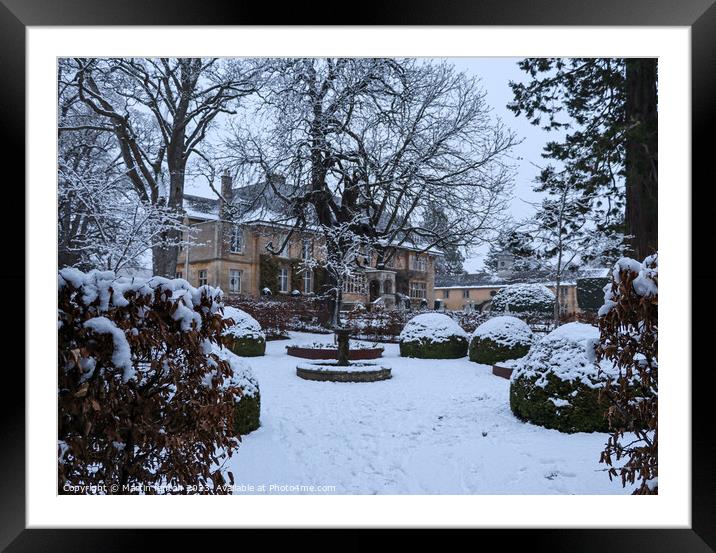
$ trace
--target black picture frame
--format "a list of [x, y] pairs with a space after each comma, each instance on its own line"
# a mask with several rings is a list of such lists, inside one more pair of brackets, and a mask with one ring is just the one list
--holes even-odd
[[[697, 237], [710, 237], [713, 174], [709, 138], [712, 133], [716, 103], [716, 7], [713, 0], [609, 0], [598, 2], [582, 0], [466, 0], [444, 2], [396, 1], [386, 5], [361, 2], [361, 9], [351, 12], [350, 25], [584, 25], [687, 26], [692, 30], [692, 181], [699, 184], [690, 188], [687, 183], [668, 183], [683, 188], [684, 195], [698, 193], [699, 202], [692, 202], [692, 258], [709, 249], [706, 240], [698, 248]], [[1, 152], [5, 205], [14, 213], [22, 213], [20, 206], [26, 206], [24, 190], [25, 126], [25, 30], [28, 25], [149, 25], [346, 24], [336, 16], [336, 2], [297, 3], [279, 10], [261, 3], [173, 0], [117, 0], [101, 3], [91, 0], [0, 0], [0, 74], [5, 82], [0, 85], [0, 133], [5, 135]], [[483, 530], [480, 539], [498, 540], [500, 550], [510, 551], [527, 542], [530, 551], [601, 552], [703, 552], [716, 550], [716, 484], [714, 472], [716, 446], [711, 430], [714, 379], [712, 362], [695, 363], [692, 377], [692, 524], [690, 529], [577, 529]], [[158, 536], [165, 551], [186, 543], [188, 530], [25, 530], [25, 395], [24, 360], [13, 364], [6, 359], [3, 376], [0, 470], [0, 547], [13, 552], [66, 551], [126, 551], [141, 548]], [[14, 351], [24, 337], [24, 295], [33, 292], [26, 289], [24, 268], [25, 242], [17, 239], [17, 224], [14, 239], [5, 241], [5, 258], [0, 265], [0, 282], [13, 293], [3, 302], [15, 315], [16, 338], [6, 325], [4, 345], [13, 344]], [[691, 272], [693, 290], [709, 290], [716, 279], [713, 263], [693, 264]], [[693, 317], [692, 344], [694, 353], [709, 343], [710, 328]], [[212, 537], [212, 548], [232, 544], [231, 530], [222, 530]], [[348, 541], [355, 547], [374, 547], [373, 539], [360, 536]], [[710, 309], [714, 297], [699, 297], [699, 312]], [[681, 368], [686, 376], [691, 368], [688, 363]], [[248, 531], [240, 529], [244, 546]]]

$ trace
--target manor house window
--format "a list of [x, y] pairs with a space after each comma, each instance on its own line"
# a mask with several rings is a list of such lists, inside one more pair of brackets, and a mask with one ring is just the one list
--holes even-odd
[[241, 276], [242, 271], [240, 270], [231, 269], [229, 272], [229, 286], [230, 292], [237, 294], [241, 293]]
[[410, 281], [410, 298], [423, 299], [427, 297], [427, 288], [425, 282], [415, 281]]
[[359, 275], [354, 275], [349, 277], [344, 281], [343, 290], [344, 293], [361, 294], [365, 294], [366, 284], [366, 280], [363, 274]]
[[313, 293], [313, 270], [306, 269], [303, 274], [303, 288], [304, 294], [308, 294]]
[[233, 225], [231, 230], [230, 249], [230, 253], [243, 253], [244, 247], [244, 242], [243, 229], [238, 225]]
[[427, 271], [427, 257], [423, 255], [414, 254], [416, 255], [411, 256], [412, 264], [411, 269], [417, 271], [423, 272]]

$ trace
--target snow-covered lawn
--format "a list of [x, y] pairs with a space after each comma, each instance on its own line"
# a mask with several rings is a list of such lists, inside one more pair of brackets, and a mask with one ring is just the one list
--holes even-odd
[[[350, 494], [627, 494], [618, 481], [611, 482], [598, 461], [607, 434], [565, 434], [518, 421], [509, 409], [509, 381], [492, 375], [490, 367], [463, 360], [425, 360], [400, 358], [396, 344], [386, 344], [382, 362], [393, 370], [392, 380], [369, 383], [338, 383], [307, 381], [296, 377], [295, 366], [302, 360], [285, 355], [285, 345], [316, 342], [315, 334], [291, 333], [291, 341], [269, 341], [265, 357], [248, 358], [261, 389], [261, 428], [246, 437], [230, 464], [238, 485], [253, 485], [257, 492], [291, 493], [289, 488], [275, 486], [331, 486], [323, 493]], [[329, 341], [332, 336], [320, 336], [321, 341]]]

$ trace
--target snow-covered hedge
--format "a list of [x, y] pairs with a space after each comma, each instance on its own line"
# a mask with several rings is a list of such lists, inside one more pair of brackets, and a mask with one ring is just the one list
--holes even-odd
[[507, 286], [498, 291], [492, 300], [491, 307], [492, 311], [519, 313], [527, 312], [536, 313], [543, 313], [547, 314], [553, 312], [555, 300], [555, 296], [547, 287], [542, 284], [536, 283], [521, 283]]
[[122, 278], [109, 271], [82, 272], [75, 269], [62, 269], [58, 275], [58, 473], [59, 493], [67, 493], [66, 485], [94, 486], [98, 494], [114, 485], [151, 486], [160, 494], [200, 485], [209, 493], [226, 493], [222, 471], [224, 459], [238, 447], [235, 426], [236, 398], [255, 396], [255, 385], [244, 367], [215, 350], [222, 344], [222, 333], [227, 323], [222, 317], [222, 291], [208, 286], [194, 288], [186, 280]]
[[251, 357], [264, 355], [266, 346], [266, 338], [259, 322], [246, 312], [231, 306], [224, 307], [224, 319], [231, 320], [231, 324], [223, 332], [227, 345], [231, 351], [237, 355], [244, 357]]
[[608, 422], [606, 417], [607, 401], [600, 397], [599, 390], [608, 384], [608, 377], [614, 373], [614, 367], [606, 361], [599, 366], [595, 363], [595, 347], [599, 338], [598, 328], [586, 324], [574, 322], [559, 327], [532, 346], [528, 354], [516, 366], [511, 378], [510, 395], [510, 405], [513, 412], [520, 419], [565, 432], [581, 432], [608, 431]]
[[437, 313], [424, 313], [416, 316], [408, 321], [399, 336], [401, 356], [435, 359], [459, 358], [466, 355], [468, 346], [468, 335], [453, 319], [446, 315]]
[[260, 425], [260, 393], [258, 383], [248, 363], [226, 348], [214, 344], [212, 350], [217, 357], [228, 362], [232, 369], [232, 373], [226, 384], [242, 391], [234, 397], [235, 404], [234, 415], [234, 431], [238, 437], [247, 434], [257, 429]]
[[477, 328], [472, 335], [469, 350], [469, 356], [471, 361], [484, 364], [492, 364], [510, 359], [517, 359], [527, 354], [533, 342], [533, 333], [525, 322], [517, 318], [509, 316], [499, 316], [488, 320]]
[[619, 477], [624, 485], [639, 483], [636, 494], [658, 494], [658, 253], [644, 259], [643, 263], [627, 258], [619, 259], [613, 270], [611, 283], [604, 288], [604, 304], [599, 311], [600, 342], [596, 350], [596, 356], [602, 363], [612, 361], [619, 370], [608, 392], [612, 420], [611, 433], [599, 460], [608, 465], [609, 478]]

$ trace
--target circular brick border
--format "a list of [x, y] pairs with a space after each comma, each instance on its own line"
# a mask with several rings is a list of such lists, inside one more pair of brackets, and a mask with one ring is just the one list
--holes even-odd
[[[322, 359], [337, 359], [338, 356], [337, 349], [304, 348], [293, 346], [286, 346], [287, 354], [296, 357], [315, 360]], [[363, 348], [361, 349], [353, 349], [349, 350], [349, 360], [361, 360], [376, 359], [381, 357], [385, 348]]]
[[495, 363], [492, 368], [492, 373], [495, 375], [509, 380], [514, 370], [514, 368], [503, 367]]
[[[380, 366], [371, 364], [366, 364], [367, 369], [358, 371], [354, 370], [348, 371], [342, 370], [338, 367], [334, 370], [325, 368], [331, 365], [321, 364], [303, 364], [296, 367], [296, 375], [304, 380], [338, 382], [371, 382], [390, 379], [392, 376], [390, 368]], [[367, 367], [376, 367], [372, 369]]]

